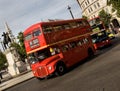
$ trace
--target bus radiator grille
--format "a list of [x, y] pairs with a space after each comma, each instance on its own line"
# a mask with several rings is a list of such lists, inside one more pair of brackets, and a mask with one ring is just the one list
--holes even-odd
[[40, 77], [44, 77], [47, 76], [47, 72], [46, 67], [40, 66], [37, 70], [37, 72]]

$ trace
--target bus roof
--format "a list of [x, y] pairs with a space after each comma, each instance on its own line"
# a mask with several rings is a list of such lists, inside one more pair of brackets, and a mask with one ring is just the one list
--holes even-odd
[[34, 29], [44, 25], [55, 25], [63, 23], [61, 22], [65, 23], [75, 21], [84, 20], [86, 19], [80, 18], [76, 19], [64, 20], [50, 21], [44, 22], [40, 22], [32, 25], [24, 31], [24, 34], [28, 34], [31, 30], [32, 32], [32, 29]]

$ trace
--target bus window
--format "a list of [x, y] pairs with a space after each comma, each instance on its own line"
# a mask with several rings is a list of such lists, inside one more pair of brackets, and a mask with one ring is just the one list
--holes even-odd
[[77, 43], [78, 46], [81, 46], [82, 44], [80, 39]]
[[43, 60], [51, 56], [50, 51], [47, 47], [46, 49], [39, 51], [38, 52], [38, 58], [39, 60]]
[[41, 33], [39, 29], [38, 29], [33, 32], [33, 36], [39, 36]]
[[101, 24], [97, 25], [97, 26], [100, 30], [104, 30], [104, 26]]
[[84, 26], [88, 26], [90, 24], [88, 22], [84, 20], [83, 22]]
[[71, 25], [70, 26], [73, 28], [77, 28], [77, 24], [74, 22], [69, 24]]
[[70, 48], [75, 48], [77, 46], [76, 42], [71, 42], [70, 44]]
[[33, 53], [29, 55], [28, 56], [28, 60], [30, 64], [34, 64], [39, 61], [34, 55]]
[[71, 28], [69, 24], [64, 24], [61, 26], [65, 29], [70, 29]]
[[60, 53], [60, 49], [56, 47], [52, 48], [50, 48], [51, 55], [55, 55], [59, 53]]
[[86, 37], [83, 41], [85, 42], [83, 43], [87, 43], [88, 41], [88, 39]]
[[25, 36], [25, 39], [26, 41], [31, 39], [32, 38], [32, 34], [29, 34]]
[[84, 44], [84, 42], [85, 41], [81, 40], [81, 44]]
[[81, 21], [77, 22], [77, 25], [80, 27], [84, 26], [83, 25], [83, 23], [84, 22]]
[[28, 56], [30, 63], [33, 64], [37, 62], [41, 61], [51, 56], [50, 51], [47, 47], [46, 49], [35, 52], [29, 55]]
[[58, 31], [63, 29], [61, 25], [56, 25], [52, 27], [55, 29], [53, 30]]
[[43, 29], [44, 33], [49, 33], [53, 31], [51, 30], [53, 30], [51, 26], [43, 26]]
[[63, 52], [66, 52], [69, 48], [69, 46], [67, 45], [63, 45], [62, 48]]

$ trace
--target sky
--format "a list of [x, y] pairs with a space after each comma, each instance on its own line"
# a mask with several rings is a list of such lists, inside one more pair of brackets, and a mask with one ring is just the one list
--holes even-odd
[[39, 22], [48, 20], [49, 19], [72, 19], [71, 15], [68, 9], [67, 10], [68, 4], [71, 8], [71, 10], [73, 14], [74, 18], [81, 18], [81, 11], [80, 7], [77, 2], [77, 0], [0, 0], [0, 39], [2, 34], [2, 33], [6, 31], [5, 28], [5, 24], [4, 24], [6, 21], [12, 31], [13, 35], [16, 36], [17, 36], [19, 32], [23, 32], [25, 29], [34, 24]]

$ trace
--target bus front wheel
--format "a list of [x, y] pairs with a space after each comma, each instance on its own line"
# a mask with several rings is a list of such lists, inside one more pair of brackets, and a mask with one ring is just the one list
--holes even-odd
[[63, 75], [66, 71], [66, 67], [64, 63], [61, 62], [56, 65], [56, 70], [55, 74], [58, 76], [59, 76]]
[[36, 79], [40, 80], [44, 80], [46, 78], [42, 78], [36, 77]]

